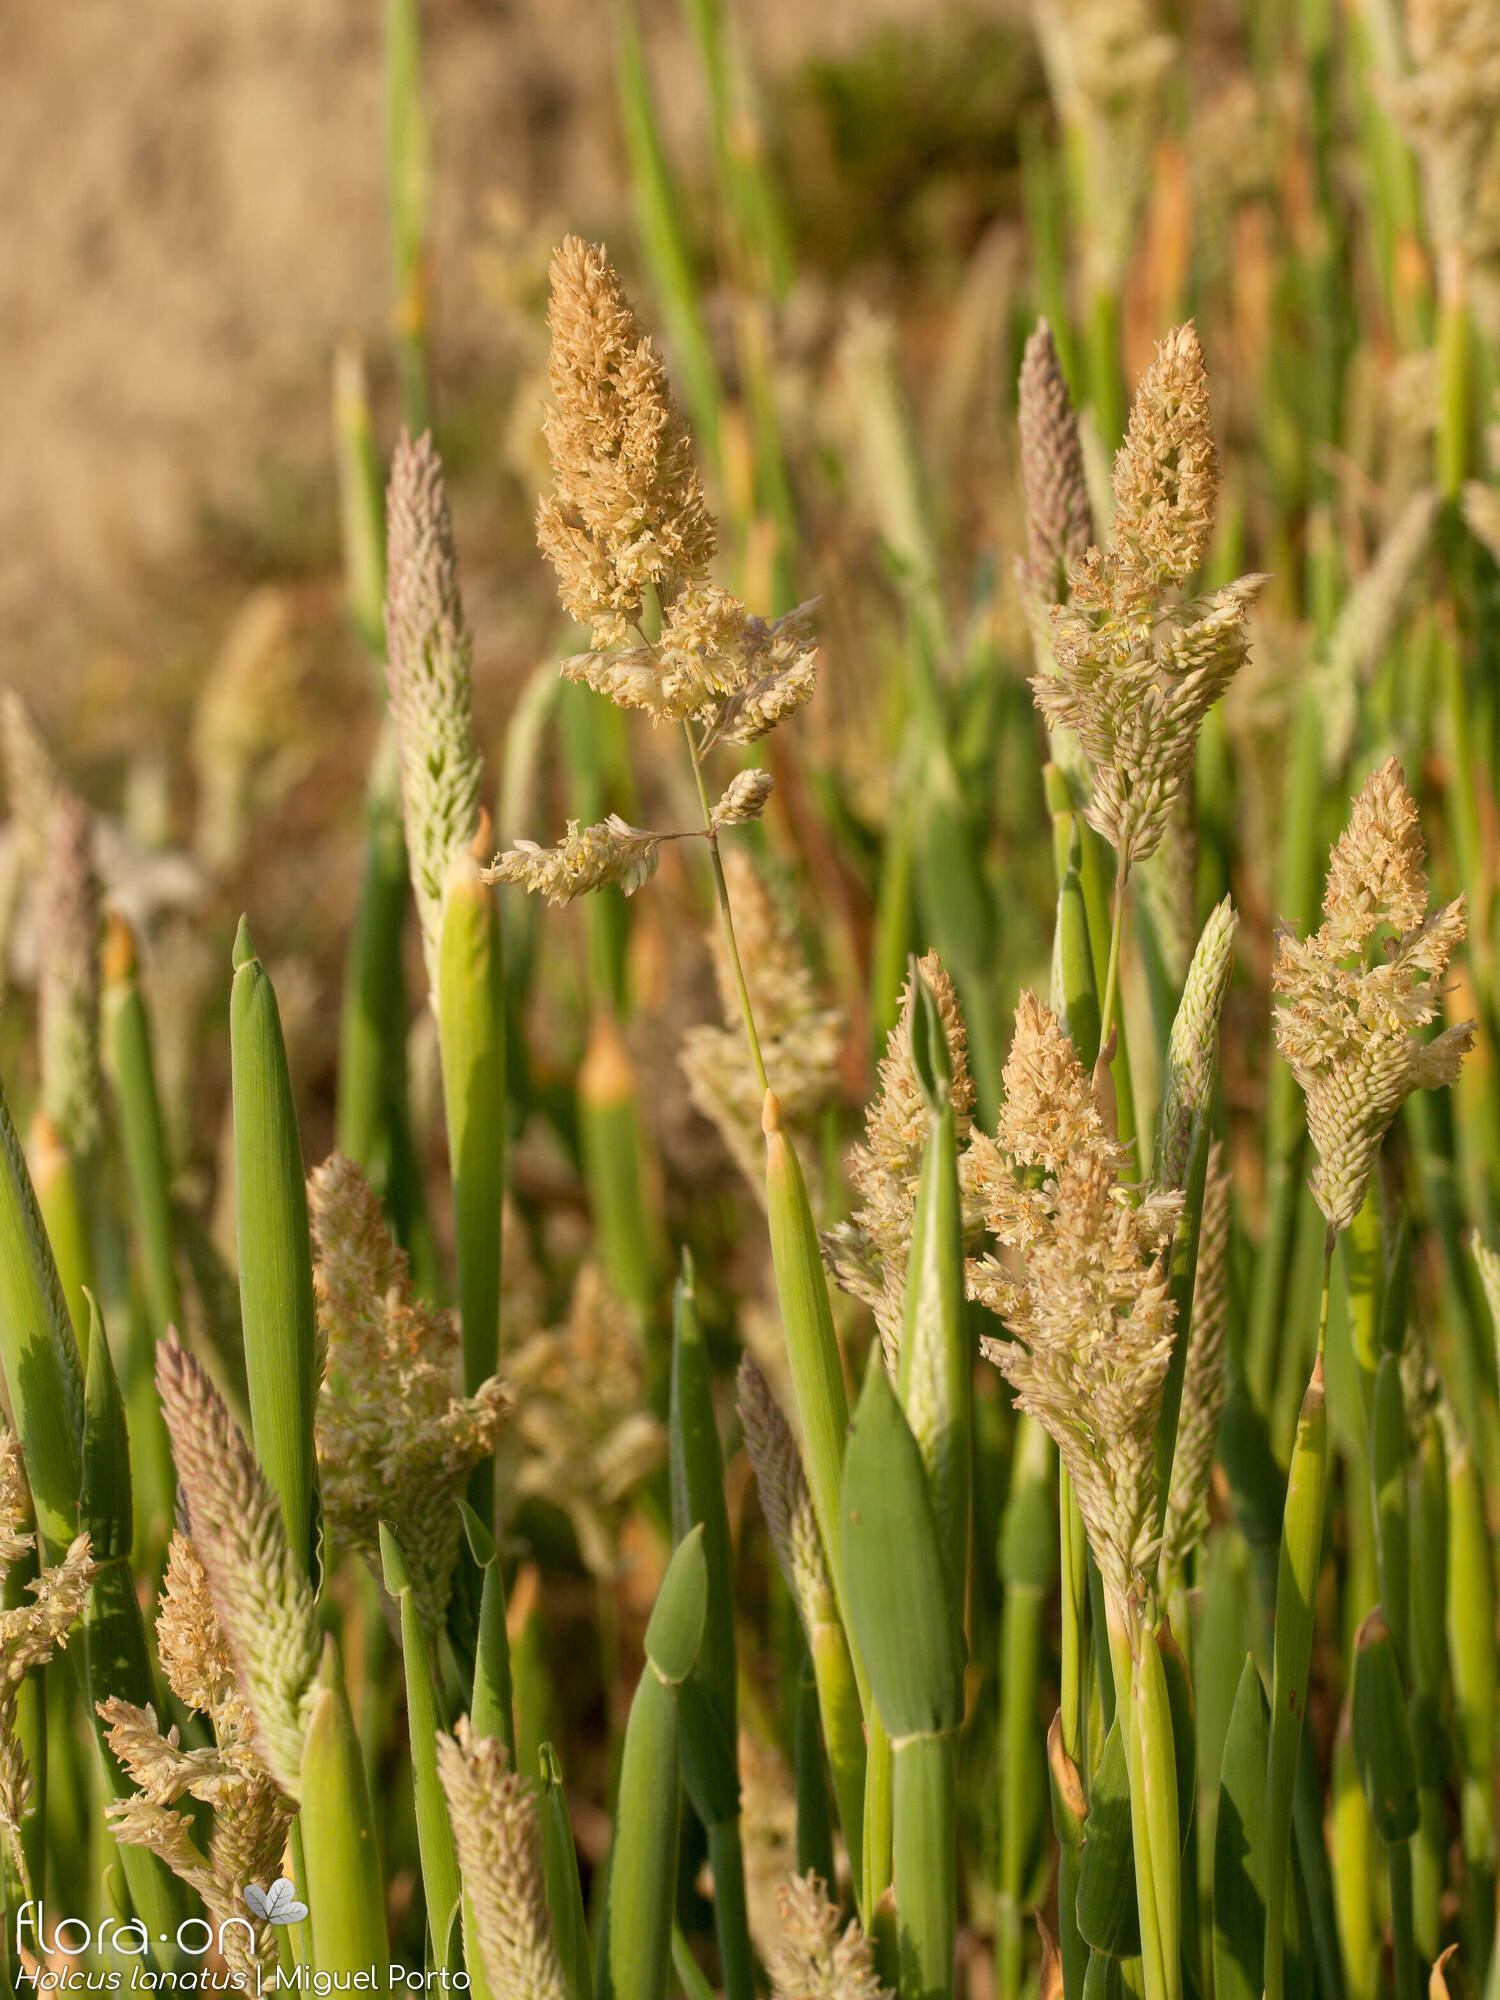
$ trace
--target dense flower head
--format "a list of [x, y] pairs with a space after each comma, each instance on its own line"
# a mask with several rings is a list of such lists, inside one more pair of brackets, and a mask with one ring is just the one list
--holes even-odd
[[1090, 549], [1069, 571], [1069, 601], [1054, 612], [1050, 664], [1031, 683], [1047, 725], [1074, 735], [1093, 774], [1088, 819], [1115, 847], [1124, 868], [1150, 855], [1158, 845], [1192, 764], [1202, 720], [1248, 656], [1246, 614], [1264, 579], [1244, 577], [1199, 600], [1181, 594], [1205, 554], [1213, 525], [1217, 470], [1201, 347], [1190, 321], [1166, 337], [1141, 384], [1114, 470], [1116, 512], [1109, 547]]
[[564, 605], [578, 624], [592, 627], [596, 647], [619, 646], [641, 613], [648, 588], [670, 603], [684, 584], [703, 582], [718, 539], [693, 459], [691, 439], [672, 401], [663, 364], [636, 317], [604, 248], [570, 235], [560, 244], [551, 265], [549, 382], [553, 398], [543, 422], [554, 470], [555, 492], [538, 510], [538, 540], [556, 572]]
[[1052, 1435], [1072, 1479], [1092, 1548], [1112, 1598], [1123, 1604], [1156, 1553], [1154, 1445], [1174, 1325], [1167, 1256], [1181, 1214], [1182, 1198], [1176, 1191], [1140, 1194], [1122, 1180], [1130, 1156], [1114, 1137], [1093, 1081], [1055, 1017], [1028, 991], [1020, 999], [996, 1143], [976, 1133], [970, 1149], [986, 1222], [1008, 1259], [994, 1253], [970, 1262], [970, 1292], [1002, 1318], [1012, 1338], [985, 1341], [984, 1349], [1017, 1391], [1017, 1403]]
[[1092, 521], [1082, 450], [1075, 414], [1049, 324], [1043, 318], [1026, 341], [1018, 384], [1018, 417], [1021, 475], [1026, 507], [1027, 557], [1016, 566], [1027, 598], [1048, 606], [1064, 600], [1068, 569], [1085, 555], [1091, 540]]
[[156, 1376], [188, 1528], [234, 1667], [235, 1678], [253, 1721], [257, 1754], [288, 1796], [299, 1797], [301, 1756], [320, 1651], [320, 1634], [312, 1587], [304, 1564], [292, 1553], [279, 1502], [244, 1436], [199, 1362], [172, 1335], [158, 1346]]
[[565, 840], [551, 849], [520, 838], [513, 848], [500, 854], [481, 872], [486, 883], [508, 882], [542, 895], [552, 904], [564, 904], [607, 884], [616, 885], [629, 897], [655, 874], [664, 835], [633, 827], [613, 812], [605, 821], [582, 829], [576, 821], [569, 821]]
[[1319, 1159], [1311, 1187], [1332, 1233], [1347, 1226], [1364, 1200], [1381, 1142], [1402, 1102], [1417, 1089], [1451, 1084], [1474, 1037], [1472, 1022], [1451, 1026], [1429, 1041], [1423, 1033], [1439, 1016], [1443, 1003], [1443, 975], [1467, 928], [1463, 896], [1428, 916], [1424, 848], [1416, 810], [1395, 757], [1368, 778], [1331, 857], [1321, 927], [1304, 941], [1285, 929], [1280, 936], [1274, 970], [1277, 1043], [1306, 1097], [1308, 1127]]
[[431, 992], [436, 1003], [443, 901], [450, 871], [480, 832], [482, 768], [474, 738], [470, 678], [472, 643], [464, 617], [442, 465], [429, 433], [414, 441], [403, 431], [394, 455], [389, 487], [386, 622], [388, 657], [387, 679], [398, 744], [405, 830]]
[[741, 1361], [737, 1382], [737, 1408], [748, 1454], [754, 1470], [763, 1515], [779, 1567], [809, 1638], [815, 1624], [832, 1616], [832, 1588], [802, 1456], [790, 1424], [759, 1367], [748, 1354]]
[[570, 1990], [555, 1944], [547, 1899], [540, 1815], [534, 1786], [515, 1772], [504, 1745], [497, 1738], [477, 1736], [463, 1717], [452, 1735], [438, 1735], [437, 1759], [480, 1956], [493, 2000], [568, 2000]]
[[1224, 1347], [1228, 1312], [1228, 1251], [1231, 1182], [1217, 1143], [1210, 1154], [1205, 1185], [1182, 1394], [1163, 1535], [1162, 1570], [1179, 1569], [1207, 1532], [1209, 1479], [1227, 1387]]
[[389, 1233], [377, 1196], [352, 1162], [336, 1154], [315, 1172], [308, 1185], [320, 1330], [327, 1347], [327, 1368], [318, 1404], [316, 1442], [325, 1515], [330, 1538], [379, 1566], [379, 1524], [390, 1526], [411, 1566], [415, 1604], [429, 1632], [437, 1632], [445, 1612], [462, 1529], [457, 1503], [475, 1466], [490, 1453], [508, 1409], [505, 1394], [493, 1378], [468, 1399], [457, 1392], [460, 1340], [452, 1318], [414, 1301], [406, 1258]]
[[871, 1945], [855, 1920], [845, 1924], [821, 1879], [812, 1871], [787, 1877], [777, 1892], [778, 1937], [767, 1961], [775, 2000], [894, 2000], [878, 1979]]
[[[247, 1883], [263, 1883], [279, 1874], [293, 1808], [256, 1751], [252, 1713], [239, 1688], [227, 1639], [212, 1604], [207, 1577], [188, 1537], [179, 1531], [172, 1540], [157, 1622], [158, 1648], [164, 1676], [176, 1697], [208, 1720], [214, 1741], [204, 1749], [183, 1749], [176, 1726], [161, 1730], [154, 1710], [113, 1697], [99, 1705], [110, 1746], [137, 1789], [109, 1806], [108, 1817], [117, 1839], [155, 1853], [203, 1900], [216, 1925], [245, 1915], [242, 1893]], [[273, 1930], [262, 1925], [253, 1946], [237, 1924], [226, 1926], [223, 1945], [231, 1971], [268, 1974], [277, 1961]], [[173, 1808], [186, 1798], [212, 1809], [206, 1853], [198, 1845], [193, 1818]]]
[[641, 1346], [630, 1319], [595, 1265], [585, 1264], [577, 1274], [565, 1324], [533, 1333], [507, 1356], [505, 1383], [513, 1399], [513, 1418], [501, 1440], [497, 1484], [519, 1496], [537, 1496], [564, 1511], [572, 1523], [585, 1566], [597, 1577], [613, 1577], [618, 1564], [617, 1515], [635, 1484], [662, 1460], [666, 1440], [659, 1420], [643, 1407], [645, 1380]]

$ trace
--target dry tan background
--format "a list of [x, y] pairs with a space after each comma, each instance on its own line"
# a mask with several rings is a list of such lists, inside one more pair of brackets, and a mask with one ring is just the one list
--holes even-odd
[[[6, 249], [0, 260], [0, 673], [26, 683], [53, 724], [64, 724], [67, 692], [95, 675], [134, 689], [138, 668], [203, 648], [203, 575], [227, 554], [242, 570], [319, 560], [316, 531], [292, 557], [277, 544], [287, 519], [328, 524], [328, 361], [339, 334], [352, 328], [368, 342], [378, 396], [386, 384], [387, 237], [381, 174], [380, 0], [153, 0], [141, 7], [100, 0], [10, 0], [0, 12], [0, 202]], [[503, 189], [528, 219], [617, 232], [622, 222], [621, 157], [610, 82], [612, 11], [608, 0], [430, 0], [425, 10], [427, 88], [434, 129], [434, 368], [440, 395], [482, 377], [500, 345], [493, 314], [473, 276], [488, 195]], [[890, 21], [934, 12], [929, 0], [750, 0], [742, 24], [755, 61], [772, 80], [818, 52], [849, 50]], [[693, 152], [700, 100], [677, 8], [647, 10], [648, 43], [674, 139]]]

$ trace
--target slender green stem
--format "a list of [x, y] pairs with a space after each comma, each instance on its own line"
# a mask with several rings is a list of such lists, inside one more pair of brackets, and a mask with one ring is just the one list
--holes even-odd
[[753, 1065], [762, 1095], [769, 1087], [767, 1075], [734, 929], [730, 901], [699, 752], [689, 723], [684, 721], [684, 731], [704, 817], [704, 830], [711, 856], [726, 942]]
[[1414, 1922], [1411, 1842], [1406, 1840], [1389, 1845], [1387, 1852], [1395, 2000], [1421, 2000]]
[[1337, 1239], [1336, 1233], [1331, 1226], [1327, 1231], [1325, 1242], [1317, 1349], [1317, 1359], [1322, 1360], [1325, 1353], [1330, 1307], [1332, 1262]]
[[1112, 908], [1110, 941], [1104, 992], [1101, 1005], [1100, 1024], [1101, 1049], [1107, 1047], [1114, 1022], [1114, 1011], [1117, 1003], [1124, 906], [1129, 874], [1129, 862], [1122, 861], [1115, 887]]

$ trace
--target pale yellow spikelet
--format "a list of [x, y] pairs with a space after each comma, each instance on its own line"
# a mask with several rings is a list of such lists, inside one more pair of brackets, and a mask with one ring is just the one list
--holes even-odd
[[816, 688], [818, 659], [812, 624], [816, 601], [810, 600], [771, 620], [747, 614], [734, 660], [733, 683], [722, 702], [699, 711], [705, 723], [704, 746], [719, 742], [748, 746], [758, 741], [809, 701]]
[[241, 1703], [228, 1644], [212, 1604], [207, 1577], [188, 1536], [178, 1530], [171, 1540], [157, 1615], [158, 1657], [169, 1688], [184, 1705], [217, 1720], [221, 1716], [239, 1718]]
[[617, 1566], [616, 1523], [621, 1505], [638, 1481], [662, 1461], [666, 1440], [661, 1424], [643, 1407], [645, 1380], [640, 1347], [629, 1318], [594, 1265], [584, 1265], [575, 1283], [566, 1324], [532, 1335], [507, 1357], [506, 1386], [513, 1399], [513, 1418], [501, 1438], [497, 1485], [520, 1496], [535, 1495], [562, 1509], [571, 1519], [585, 1566], [599, 1578], [613, 1577]]
[[761, 1370], [748, 1354], [741, 1361], [737, 1382], [737, 1408], [748, 1454], [755, 1473], [761, 1508], [777, 1560], [806, 1632], [831, 1615], [832, 1588], [801, 1453], [791, 1427]]
[[[163, 1734], [154, 1711], [114, 1697], [99, 1705], [110, 1747], [137, 1790], [106, 1809], [116, 1839], [155, 1851], [204, 1901], [216, 1925], [233, 1916], [248, 1922], [242, 1891], [248, 1882], [265, 1882], [279, 1873], [294, 1808], [262, 1761], [255, 1744], [252, 1714], [238, 1687], [226, 1639], [213, 1607], [207, 1576], [188, 1538], [179, 1531], [173, 1538], [157, 1623], [158, 1648], [168, 1683], [184, 1704], [208, 1718], [214, 1735], [211, 1747], [183, 1751], [175, 1726]], [[276, 1959], [273, 1930], [261, 1924], [252, 1943], [236, 1925], [224, 1934], [224, 1950], [232, 1971], [269, 1973]], [[191, 1822], [170, 1809], [187, 1797], [211, 1808], [212, 1819], [206, 1854], [191, 1835]]]
[[387, 677], [400, 757], [403, 814], [430, 989], [436, 1004], [444, 891], [454, 862], [472, 846], [480, 832], [482, 767], [474, 739], [470, 679], [472, 644], [464, 619], [442, 464], [428, 433], [414, 441], [403, 431], [394, 455], [388, 495], [386, 626], [388, 658]]
[[[538, 511], [538, 538], [557, 575], [562, 602], [577, 622], [591, 628], [592, 649], [563, 662], [563, 674], [657, 720], [701, 723], [700, 752], [716, 742], [752, 743], [810, 698], [817, 678], [810, 603], [770, 621], [757, 617], [709, 578], [717, 534], [693, 460], [690, 438], [670, 395], [662, 363], [640, 325], [604, 249], [569, 236], [552, 259], [550, 405], [544, 421], [556, 488]], [[648, 610], [660, 615], [656, 637], [647, 637]]]
[[1121, 588], [1137, 598], [1150, 598], [1186, 581], [1201, 564], [1212, 534], [1218, 474], [1204, 359], [1194, 323], [1188, 320], [1164, 337], [1137, 391], [1111, 479], [1116, 505], [1111, 534], [1111, 554]]
[[[902, 990], [899, 1014], [879, 1066], [877, 1094], [867, 1112], [865, 1142], [850, 1154], [849, 1177], [863, 1199], [851, 1218], [824, 1236], [824, 1259], [839, 1287], [869, 1305], [875, 1316], [889, 1366], [894, 1370], [899, 1346], [907, 1265], [915, 1210], [915, 1193], [930, 1120], [910, 1051], [916, 989], [910, 977]], [[943, 1025], [952, 1075], [950, 1092], [960, 1153], [960, 1181], [965, 1193], [965, 1219], [971, 1233], [979, 1212], [968, 1195], [973, 1162], [965, 1149], [971, 1132], [974, 1089], [967, 1062], [967, 1035], [953, 983], [933, 951], [919, 961], [918, 972], [934, 995]]]
[[1319, 934], [1327, 950], [1337, 958], [1360, 950], [1382, 922], [1404, 933], [1424, 922], [1428, 897], [1424, 844], [1417, 807], [1406, 787], [1400, 763], [1393, 756], [1367, 779], [1354, 803], [1348, 827], [1332, 851], [1324, 898], [1324, 923]]
[[253, 1718], [256, 1745], [266, 1767], [290, 1798], [299, 1797], [302, 1742], [320, 1653], [320, 1635], [312, 1590], [305, 1567], [291, 1552], [279, 1502], [206, 1372], [172, 1335], [157, 1348], [157, 1380], [190, 1535], [234, 1664], [236, 1679]]
[[1027, 597], [1047, 605], [1064, 602], [1068, 569], [1083, 557], [1091, 541], [1091, 512], [1077, 421], [1050, 327], [1042, 318], [1026, 341], [1018, 383], [1018, 416], [1021, 475], [1026, 508], [1027, 558], [1016, 565]]
[[1224, 1346], [1228, 1303], [1228, 1253], [1231, 1181], [1223, 1160], [1222, 1146], [1216, 1143], [1210, 1154], [1204, 1196], [1182, 1396], [1163, 1535], [1161, 1559], [1163, 1572], [1178, 1571], [1207, 1532], [1209, 1478], [1227, 1386]]
[[1220, 1018], [1233, 964], [1233, 945], [1239, 920], [1227, 895], [1212, 913], [1198, 940], [1169, 1037], [1165, 1064], [1154, 1175], [1157, 1185], [1168, 1189], [1185, 1187], [1194, 1121], [1208, 1107], [1217, 1074]]
[[770, 798], [774, 782], [771, 773], [758, 769], [750, 769], [738, 773], [712, 808], [709, 819], [715, 832], [725, 827], [750, 823], [760, 818]]
[[870, 1944], [855, 1920], [845, 1926], [820, 1877], [810, 1872], [787, 1877], [777, 1895], [779, 1936], [768, 1963], [775, 2000], [895, 2000], [877, 1977]]
[[513, 1771], [504, 1745], [498, 1739], [475, 1736], [466, 1717], [460, 1719], [452, 1736], [438, 1734], [438, 1765], [481, 1957], [493, 2000], [570, 2000], [570, 1991], [554, 1941], [547, 1898], [539, 1808], [532, 1785]]
[[1010, 1260], [994, 1254], [970, 1262], [969, 1292], [1003, 1318], [1012, 1339], [984, 1341], [983, 1349], [1016, 1389], [1018, 1406], [1036, 1418], [1054, 1439], [1075, 1487], [1089, 1540], [1112, 1600], [1122, 1606], [1152, 1567], [1156, 1551], [1154, 1449], [1174, 1325], [1167, 1256], [1181, 1213], [1181, 1194], [1157, 1191], [1140, 1196], [1121, 1179], [1128, 1155], [1110, 1133], [1093, 1081], [1049, 1012], [1026, 993], [1019, 1005], [997, 1143], [977, 1139], [972, 1149], [987, 1225]]
[[555, 476], [555, 493], [538, 510], [538, 540], [557, 573], [562, 601], [577, 623], [592, 627], [598, 647], [618, 646], [640, 614], [648, 587], [669, 603], [683, 582], [703, 580], [716, 548], [716, 531], [693, 460], [691, 441], [671, 399], [662, 362], [638, 322], [605, 250], [569, 235], [552, 258], [549, 378], [553, 401], [543, 420]]
[[[722, 856], [739, 954], [768, 1075], [773, 1079], [785, 1121], [797, 1133], [806, 1133], [837, 1093], [845, 1024], [841, 1010], [824, 1005], [793, 924], [782, 914], [748, 854], [735, 848]], [[723, 1024], [696, 1024], [685, 1032], [680, 1059], [694, 1107], [715, 1126], [758, 1198], [764, 1199], [764, 1141], [760, 1123], [764, 1091], [748, 1056], [735, 974], [721, 924], [707, 931]], [[741, 778], [760, 778], [765, 774], [746, 771]]]
[[503, 1389], [493, 1377], [467, 1399], [458, 1390], [460, 1338], [450, 1315], [433, 1311], [413, 1300], [407, 1260], [386, 1226], [379, 1199], [353, 1162], [336, 1153], [309, 1178], [308, 1194], [320, 1330], [327, 1346], [327, 1367], [317, 1410], [316, 1443], [327, 1530], [334, 1545], [352, 1548], [378, 1569], [380, 1522], [390, 1526], [411, 1566], [415, 1604], [429, 1632], [439, 1631], [446, 1610], [462, 1527], [457, 1505], [475, 1466], [491, 1453], [508, 1408]]
[[1116, 514], [1109, 547], [1091, 549], [1070, 569], [1070, 600], [1054, 612], [1050, 659], [1031, 685], [1048, 727], [1075, 736], [1093, 775], [1087, 819], [1115, 847], [1124, 870], [1155, 852], [1191, 769], [1202, 720], [1248, 657], [1246, 614], [1265, 579], [1245, 576], [1198, 601], [1181, 594], [1205, 553], [1212, 529], [1217, 473], [1202, 352], [1191, 322], [1166, 337], [1138, 392], [1114, 471]]
[[[1322, 927], [1304, 941], [1283, 930], [1274, 967], [1277, 1042], [1306, 1098], [1308, 1126], [1319, 1160], [1310, 1184], [1332, 1234], [1346, 1227], [1362, 1204], [1382, 1139], [1401, 1105], [1414, 1090], [1452, 1083], [1473, 1040], [1473, 1022], [1452, 1025], [1429, 1041], [1422, 1035], [1443, 1010], [1443, 975], [1467, 928], [1463, 896], [1430, 915], [1420, 821], [1395, 757], [1367, 779], [1330, 861]], [[1383, 927], [1388, 937], [1377, 959], [1371, 952]]]
[[670, 836], [633, 827], [614, 813], [605, 821], [584, 829], [575, 821], [569, 821], [565, 840], [557, 848], [545, 849], [528, 840], [518, 839], [514, 847], [498, 855], [481, 874], [486, 883], [509, 882], [544, 896], [550, 903], [563, 904], [607, 884], [618, 885], [626, 896], [634, 894], [656, 871], [661, 843]]

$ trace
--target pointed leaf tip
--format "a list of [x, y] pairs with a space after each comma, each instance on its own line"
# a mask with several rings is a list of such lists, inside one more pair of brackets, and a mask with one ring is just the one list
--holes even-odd
[[232, 966], [235, 971], [254, 961], [257, 956], [249, 932], [247, 915], [241, 914], [232, 953]]
[[700, 1522], [679, 1543], [665, 1573], [645, 1635], [645, 1652], [660, 1680], [678, 1685], [691, 1673], [701, 1644], [707, 1611], [707, 1567], [703, 1552], [703, 1528]]

